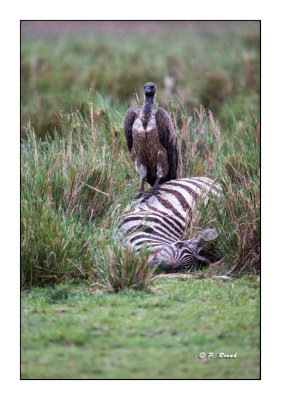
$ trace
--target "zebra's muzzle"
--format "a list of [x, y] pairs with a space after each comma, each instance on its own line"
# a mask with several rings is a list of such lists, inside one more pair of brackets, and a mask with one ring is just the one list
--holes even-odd
[[160, 266], [161, 263], [161, 266], [164, 262], [164, 260], [160, 260], [157, 258], [153, 258], [155, 259], [150, 260], [148, 264], [148, 268], [154, 268], [158, 263], [159, 265], [157, 266]]
[[166, 272], [170, 272], [176, 269], [177, 267], [176, 261], [172, 259], [173, 260], [164, 260], [163, 258], [155, 257], [149, 261], [148, 266], [150, 268], [152, 268], [156, 267], [156, 273]]

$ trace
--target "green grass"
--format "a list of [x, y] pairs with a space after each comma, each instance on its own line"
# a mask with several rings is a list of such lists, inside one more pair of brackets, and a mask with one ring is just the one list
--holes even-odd
[[[22, 378], [147, 378], [156, 379], [167, 378], [195, 379], [206, 378], [259, 378], [259, 283], [253, 278], [242, 278], [231, 282], [213, 281], [158, 278], [153, 284], [153, 292], [136, 291], [131, 289], [113, 295], [100, 292], [96, 288], [92, 293], [87, 286], [59, 285], [54, 288], [33, 289], [22, 294], [22, 333], [21, 370]], [[216, 357], [208, 362], [199, 359], [198, 354], [203, 351], [210, 352], [238, 353], [236, 359], [220, 359]]]
[[[190, 31], [178, 31], [161, 34], [157, 33], [129, 34], [124, 36], [105, 34], [80, 34], [27, 38], [23, 33], [21, 45], [22, 103], [22, 133], [26, 124], [30, 119], [38, 136], [44, 137], [47, 131], [52, 132], [54, 126], [59, 127], [59, 110], [70, 112], [77, 108], [82, 111], [88, 108], [87, 102], [96, 91], [109, 98], [111, 105], [123, 115], [130, 102], [136, 103], [136, 92], [141, 100], [143, 96], [142, 90], [145, 82], [154, 81], [158, 88], [158, 101], [160, 106], [166, 106], [170, 96], [178, 96], [189, 111], [202, 104], [216, 112], [216, 116], [225, 127], [231, 121], [232, 115], [240, 120], [243, 108], [248, 114], [255, 113], [259, 100], [259, 77], [260, 71], [259, 58], [259, 22], [246, 22], [242, 25], [230, 23], [229, 27], [217, 25], [217, 29], [210, 30], [194, 26]], [[173, 80], [167, 81], [167, 76]]]

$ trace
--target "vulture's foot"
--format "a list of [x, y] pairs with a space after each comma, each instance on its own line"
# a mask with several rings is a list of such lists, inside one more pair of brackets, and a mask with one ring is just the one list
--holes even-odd
[[132, 201], [138, 200], [142, 198], [145, 194], [145, 192], [144, 191], [140, 191], [137, 196], [133, 197]]
[[153, 188], [147, 191], [143, 194], [143, 198], [142, 201], [146, 201], [151, 197], [154, 195], [158, 194], [159, 193], [158, 189], [153, 189]]
[[161, 178], [160, 176], [157, 176], [156, 180], [151, 190], [153, 191], [157, 191], [159, 187], [159, 185]]

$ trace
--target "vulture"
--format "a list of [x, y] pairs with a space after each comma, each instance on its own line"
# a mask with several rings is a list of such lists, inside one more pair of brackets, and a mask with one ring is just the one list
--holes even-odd
[[129, 150], [137, 172], [141, 180], [140, 191], [141, 195], [144, 191], [144, 185], [146, 181], [152, 186], [152, 191], [157, 191], [159, 184], [177, 178], [177, 171], [179, 155], [179, 150], [177, 140], [177, 135], [174, 124], [165, 109], [161, 108], [153, 110], [156, 94], [156, 86], [153, 82], [149, 82], [144, 85], [144, 104], [142, 108], [136, 110], [132, 107], [127, 110], [124, 121], [124, 129], [127, 145]]

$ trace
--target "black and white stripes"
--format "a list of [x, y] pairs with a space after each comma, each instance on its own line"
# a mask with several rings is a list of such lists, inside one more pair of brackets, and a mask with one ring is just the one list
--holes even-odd
[[[162, 253], [161, 258], [173, 260], [172, 264], [179, 264], [179, 261], [176, 262], [177, 257], [186, 247], [187, 242], [189, 242], [190, 253], [194, 253], [195, 249], [192, 248], [194, 241], [181, 241], [181, 239], [185, 229], [186, 223], [190, 217], [196, 205], [198, 198], [203, 198], [206, 202], [208, 199], [208, 194], [212, 193], [216, 195], [220, 195], [220, 186], [209, 178], [203, 177], [197, 177], [195, 178], [186, 178], [169, 181], [159, 186], [159, 190], [147, 200], [136, 204], [131, 204], [125, 216], [120, 223], [119, 228], [125, 238], [125, 241], [130, 243], [137, 252], [145, 245], [150, 249], [153, 254]], [[186, 254], [186, 261], [191, 255]], [[181, 265], [186, 263], [181, 259]]]

